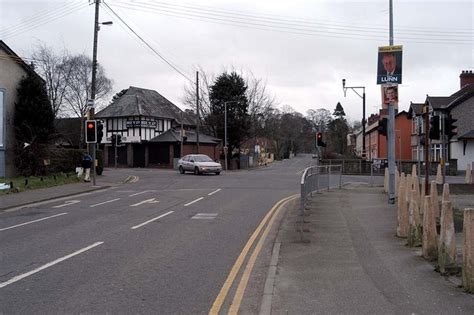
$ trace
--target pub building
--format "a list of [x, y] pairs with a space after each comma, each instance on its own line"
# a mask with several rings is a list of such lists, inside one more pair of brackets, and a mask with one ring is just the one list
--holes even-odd
[[[173, 168], [180, 157], [182, 148], [183, 154], [197, 153], [197, 143], [196, 130], [197, 116], [190, 110], [183, 111], [156, 91], [130, 86], [125, 93], [115, 100], [108, 106], [95, 115], [95, 119], [104, 121], [104, 135], [102, 140], [104, 155], [104, 166], [109, 167], [115, 166], [115, 152], [117, 152], [117, 164], [122, 167], [148, 167]], [[219, 149], [221, 140], [201, 133], [199, 135], [200, 153], [209, 155], [214, 160], [219, 159]], [[121, 144], [115, 148], [111, 141], [117, 135], [121, 135]], [[186, 140], [181, 147], [181, 126]]]

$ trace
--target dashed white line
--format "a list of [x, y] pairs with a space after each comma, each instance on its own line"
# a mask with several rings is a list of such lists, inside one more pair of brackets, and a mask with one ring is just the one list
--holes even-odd
[[196, 215], [191, 218], [192, 219], [197, 219], [212, 220], [216, 218], [218, 214], [216, 213], [197, 213]]
[[139, 195], [144, 194], [149, 192], [153, 192], [151, 190], [148, 190], [144, 191], [136, 193], [129, 195], [130, 197]]
[[208, 194], [210, 196], [222, 190], [220, 188]]
[[81, 249], [75, 252], [58, 259], [39, 267], [33, 270], [15, 277], [5, 282], [0, 283], [0, 288], [6, 287], [6, 286], [23, 279], [38, 272], [57, 264], [68, 259], [80, 254], [91, 249], [104, 243], [105, 242], [96, 242], [96, 243]]
[[199, 201], [205, 198], [203, 197], [201, 197], [197, 199], [186, 204], [183, 205], [186, 207]]
[[156, 198], [152, 198], [150, 199], [144, 200], [135, 204], [130, 205], [131, 207], [135, 207], [143, 204], [149, 203], [153, 204], [154, 203], [159, 203], [159, 201], [157, 200], [154, 199]]
[[89, 207], [94, 207], [105, 204], [110, 203], [115, 201], [120, 200], [120, 198], [116, 198], [116, 199], [109, 200], [104, 202], [92, 205]]
[[75, 204], [80, 202], [80, 200], [67, 200], [69, 201], [65, 201], [65, 203], [60, 205], [54, 206], [51, 208], [59, 208]]
[[131, 227], [132, 231], [134, 229], [136, 229], [145, 225], [152, 222], [157, 220], [170, 214], [174, 212], [175, 211], [170, 211], [157, 217], [147, 221], [141, 224]]
[[18, 227], [34, 223], [60, 216], [68, 214], [66, 213], [61, 213], [59, 214], [58, 214], [51, 216], [35, 220], [12, 226], [4, 228], [1, 228], [0, 231], [3, 231]]

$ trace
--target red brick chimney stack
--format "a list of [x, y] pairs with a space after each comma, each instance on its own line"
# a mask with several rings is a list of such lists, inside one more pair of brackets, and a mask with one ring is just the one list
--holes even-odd
[[474, 84], [474, 74], [472, 70], [465, 70], [467, 71], [462, 71], [462, 73], [460, 75], [460, 86], [461, 90], [464, 86], [471, 84]]

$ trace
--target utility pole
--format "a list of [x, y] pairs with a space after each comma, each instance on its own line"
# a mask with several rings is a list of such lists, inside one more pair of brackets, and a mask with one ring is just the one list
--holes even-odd
[[183, 136], [184, 131], [183, 124], [183, 112], [181, 112], [181, 121], [180, 138], [181, 142], [180, 147], [180, 156], [182, 157], [184, 156], [183, 151], [183, 144], [184, 136], [183, 138], [184, 134]]
[[[387, 130], [388, 146], [387, 155], [388, 159], [389, 175], [389, 195], [388, 204], [395, 204], [395, 108], [395, 104], [391, 101], [388, 106], [388, 113], [389, 111], [388, 120]], [[389, 45], [393, 47], [393, 7], [392, 0], [389, 0]]]
[[[93, 52], [92, 69], [91, 90], [91, 94], [90, 99], [92, 100], [91, 107], [89, 111], [89, 119], [93, 120], [95, 113], [95, 105], [96, 83], [97, 59], [97, 45], [98, 41], [99, 21], [99, 10], [100, 0], [95, 0], [95, 10], [94, 33]], [[96, 186], [96, 143], [90, 143], [89, 146], [89, 151], [92, 156], [92, 170], [91, 168], [92, 176], [92, 185]]]
[[199, 102], [199, 73], [200, 72], [196, 71], [196, 103], [197, 121], [197, 130], [196, 134], [197, 148], [197, 154], [199, 154], [200, 150], [199, 136], [200, 128], [200, 121]]

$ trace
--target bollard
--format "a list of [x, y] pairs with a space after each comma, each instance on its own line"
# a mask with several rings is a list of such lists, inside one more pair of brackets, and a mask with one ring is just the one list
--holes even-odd
[[472, 176], [471, 163], [468, 163], [467, 165], [465, 177], [465, 183], [467, 184], [471, 184], [472, 180]]
[[430, 189], [431, 188], [430, 192], [431, 200], [434, 211], [435, 218], [439, 218], [440, 216], [439, 197], [438, 199], [437, 185], [436, 181], [433, 181], [432, 180]]
[[413, 189], [411, 192], [412, 198], [411, 198], [408, 211], [409, 221], [409, 229], [408, 236], [407, 245], [411, 247], [418, 247], [422, 245], [422, 225], [420, 219], [419, 210], [419, 206], [415, 197], [416, 193]]
[[463, 253], [462, 276], [462, 284], [465, 290], [471, 293], [474, 293], [474, 208], [465, 208], [464, 211], [463, 234], [464, 234], [463, 243]]
[[442, 184], [443, 182], [443, 180], [441, 168], [441, 164], [438, 164], [437, 172], [436, 177], [436, 181], [438, 184]]
[[400, 181], [397, 202], [398, 200], [397, 215], [397, 237], [408, 237], [408, 217], [407, 206], [405, 201], [406, 187], [406, 183], [404, 174], [402, 172], [402, 176], [400, 177]]
[[399, 184], [400, 175], [397, 167], [395, 170], [395, 194], [397, 193]]
[[417, 176], [417, 171], [416, 166], [414, 163], [412, 166], [412, 177], [415, 176]]
[[439, 242], [438, 251], [438, 262], [441, 274], [444, 275], [450, 270], [454, 269], [456, 265], [456, 246], [455, 237], [454, 222], [453, 211], [452, 206], [450, 201], [442, 201], [441, 220], [441, 225]]
[[406, 177], [406, 194], [405, 199], [408, 204], [410, 201], [410, 197], [411, 191], [413, 188], [411, 174], [407, 174]]
[[422, 218], [420, 208], [421, 203], [420, 202], [420, 191], [419, 180], [417, 176], [415, 175], [416, 176], [412, 177], [413, 191], [414, 189], [415, 193], [412, 198], [413, 198], [416, 200], [417, 208], [417, 214], [418, 218], [417, 218], [419, 222], [422, 222]]
[[431, 196], [425, 196], [425, 200], [424, 205], [425, 206], [423, 220], [423, 225], [422, 248], [422, 255], [425, 259], [429, 260], [433, 260], [437, 258], [437, 237], [436, 222], [434, 214], [434, 210]]
[[423, 217], [424, 206], [425, 188], [425, 180], [421, 180], [421, 185], [420, 200], [420, 204], [419, 202], [420, 208], [420, 216]]
[[447, 201], [449, 201], [450, 200], [449, 195], [449, 184], [447, 183], [446, 182], [443, 186], [442, 202]]

